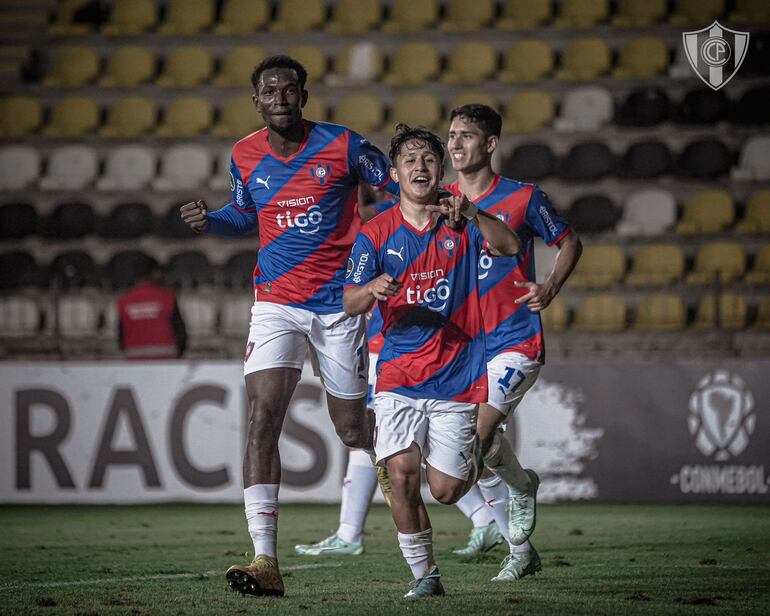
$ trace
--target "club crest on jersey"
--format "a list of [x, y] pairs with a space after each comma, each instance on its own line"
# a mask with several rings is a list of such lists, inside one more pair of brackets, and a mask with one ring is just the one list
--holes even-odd
[[346, 279], [350, 277], [353, 271], [354, 267], [354, 262], [352, 258], [349, 258], [347, 262], [346, 275]]
[[331, 165], [328, 164], [324, 166], [320, 162], [313, 167], [311, 167], [310, 171], [311, 175], [315, 178], [318, 183], [323, 186], [326, 182], [328, 177], [331, 173]]
[[438, 238], [437, 242], [440, 249], [451, 257], [454, 256], [454, 249], [458, 246], [459, 238], [446, 235], [445, 236]]

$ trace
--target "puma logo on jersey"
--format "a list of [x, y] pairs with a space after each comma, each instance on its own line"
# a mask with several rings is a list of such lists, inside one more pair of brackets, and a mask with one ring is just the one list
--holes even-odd
[[270, 176], [266, 176], [268, 177], [264, 180], [260, 178], [255, 178], [255, 182], [258, 184], [263, 184], [267, 190], [270, 190], [268, 182], [269, 182]]
[[392, 249], [387, 249], [386, 255], [390, 255], [397, 256], [403, 263], [404, 261], [403, 253], [404, 247], [403, 245], [398, 252]]

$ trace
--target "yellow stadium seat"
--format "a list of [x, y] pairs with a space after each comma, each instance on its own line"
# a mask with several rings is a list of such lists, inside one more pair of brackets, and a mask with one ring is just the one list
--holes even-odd
[[90, 0], [64, 0], [58, 3], [55, 21], [48, 27], [48, 34], [51, 36], [75, 36], [89, 34], [93, 29], [93, 25], [86, 23], [74, 23], [75, 14], [92, 1]]
[[379, 100], [373, 96], [365, 94], [354, 94], [346, 97], [339, 101], [333, 112], [332, 122], [344, 125], [365, 136], [378, 130], [384, 121], [384, 111]]
[[570, 28], [581, 28], [590, 27], [606, 20], [609, 14], [609, 0], [563, 0], [559, 5], [559, 10], [554, 23], [557, 27]]
[[159, 137], [185, 138], [198, 135], [207, 131], [211, 125], [213, 114], [210, 102], [204, 98], [193, 96], [186, 96], [175, 99], [165, 110], [164, 118], [156, 133]]
[[695, 25], [702, 26], [711, 23], [725, 12], [725, 0], [678, 0], [676, 8], [668, 20], [672, 25], [681, 26], [686, 26]]
[[220, 70], [214, 79], [213, 84], [219, 87], [233, 87], [244, 88], [251, 85], [251, 77], [254, 69], [266, 56], [265, 50], [261, 47], [250, 45], [245, 45], [232, 48], [223, 57]]
[[158, 11], [155, 0], [115, 0], [109, 19], [103, 30], [104, 35], [114, 36], [136, 35], [146, 32], [154, 27], [158, 18]]
[[553, 50], [546, 42], [538, 40], [527, 40], [514, 43], [509, 49], [505, 56], [502, 69], [498, 75], [498, 79], [503, 82], [530, 82], [542, 80], [551, 74], [554, 68], [555, 58]]
[[331, 21], [326, 26], [326, 30], [331, 33], [338, 34], [363, 34], [375, 28], [379, 23], [381, 16], [380, 0], [337, 0], [334, 6], [334, 14]]
[[50, 123], [45, 127], [43, 134], [48, 137], [55, 138], [75, 138], [83, 136], [94, 131], [99, 123], [99, 114], [97, 106], [94, 100], [88, 97], [76, 96], [62, 98], [52, 110]]
[[382, 74], [384, 66], [384, 60], [382, 54], [375, 44], [368, 42], [362, 42], [346, 46], [339, 53], [335, 59], [333, 73], [328, 75], [326, 81], [331, 85], [346, 85], [373, 81], [379, 78]]
[[51, 69], [43, 84], [50, 87], [79, 87], [91, 82], [98, 76], [100, 65], [100, 60], [95, 49], [87, 46], [66, 46], [56, 50], [53, 57]]
[[566, 305], [561, 297], [557, 295], [545, 310], [541, 311], [541, 316], [543, 329], [546, 333], [553, 332], [562, 332], [566, 330], [568, 322], [568, 310]]
[[770, 298], [764, 298], [759, 304], [757, 308], [757, 316], [752, 326], [753, 329], [762, 330], [770, 330]]
[[460, 84], [478, 84], [492, 77], [497, 70], [497, 51], [487, 42], [476, 41], [461, 43], [454, 48], [449, 56], [447, 70], [441, 75], [441, 80], [445, 83], [453, 85]]
[[671, 243], [657, 243], [642, 246], [635, 255], [632, 267], [626, 279], [625, 284], [631, 287], [640, 287], [663, 286], [677, 282], [683, 276], [685, 267], [685, 259], [683, 251], [678, 245]]
[[744, 219], [740, 221], [736, 227], [737, 231], [748, 233], [770, 233], [770, 190], [761, 190], [752, 194], [747, 206]]
[[735, 221], [735, 204], [730, 194], [723, 190], [704, 190], [694, 194], [686, 201], [682, 219], [676, 228], [677, 234], [686, 235], [711, 234], [723, 231]]
[[446, 16], [439, 26], [446, 32], [475, 32], [485, 27], [492, 21], [495, 11], [495, 4], [494, 0], [447, 0], [446, 7]]
[[735, 8], [730, 15], [730, 22], [734, 24], [766, 24], [770, 22], [770, 4], [765, 0], [737, 0]]
[[239, 139], [265, 126], [262, 116], [257, 111], [253, 101], [249, 96], [241, 95], [228, 99], [221, 108], [219, 120], [212, 130], [212, 134], [219, 137], [225, 137], [233, 139]]
[[155, 57], [147, 48], [139, 46], [125, 46], [117, 49], [108, 60], [105, 74], [100, 80], [99, 85], [109, 87], [132, 88], [148, 82], [153, 76], [155, 72]]
[[391, 33], [409, 33], [418, 32], [429, 28], [435, 24], [439, 15], [439, 0], [394, 0], [391, 5], [390, 16], [383, 25], [383, 31]]
[[437, 98], [431, 94], [424, 92], [416, 92], [399, 95], [392, 106], [390, 116], [390, 124], [394, 125], [400, 122], [406, 123], [410, 126], [422, 126], [433, 129], [437, 128], [441, 120], [441, 107]]
[[613, 77], [620, 79], [649, 79], [665, 73], [669, 65], [669, 53], [668, 48], [664, 40], [658, 37], [638, 37], [628, 42], [622, 49], [619, 56], [619, 63], [613, 72]]
[[687, 320], [687, 309], [682, 297], [674, 293], [655, 293], [643, 299], [637, 308], [633, 329], [642, 332], [660, 332], [679, 331], [685, 328]]
[[719, 295], [719, 312], [717, 316], [717, 303], [713, 295], [709, 294], [701, 299], [698, 305], [693, 326], [696, 329], [704, 329], [717, 327], [728, 330], [736, 330], [745, 329], [747, 322], [747, 305], [743, 298], [733, 293], [724, 292]]
[[129, 96], [117, 100], [110, 108], [105, 126], [98, 133], [103, 137], [129, 139], [137, 138], [150, 132], [155, 126], [157, 113], [154, 102], [147, 97]]
[[586, 246], [576, 267], [568, 281], [569, 285], [576, 288], [602, 288], [618, 283], [625, 273], [626, 267], [624, 250], [619, 246], [614, 244], [596, 244]]
[[635, 28], [651, 26], [663, 19], [667, 14], [667, 0], [620, 0], [616, 16], [612, 20], [613, 26]]
[[517, 30], [532, 29], [544, 24], [550, 20], [551, 14], [551, 4], [550, 0], [505, 0], [502, 10], [502, 15], [500, 19], [496, 21], [495, 26], [501, 30]]
[[611, 294], [599, 294], [586, 297], [579, 303], [575, 310], [572, 330], [580, 332], [605, 333], [622, 332], [626, 327], [626, 305], [618, 296]]
[[166, 20], [157, 31], [161, 34], [168, 35], [180, 35], [189, 36], [198, 34], [210, 28], [214, 19], [215, 13], [213, 0], [170, 0], [167, 4]]
[[314, 121], [326, 121], [326, 106], [323, 100], [318, 96], [312, 95], [309, 96], [306, 104], [302, 111], [303, 118]]
[[177, 88], [190, 88], [195, 87], [209, 80], [213, 69], [213, 61], [208, 48], [196, 45], [176, 47], [166, 59], [163, 72], [156, 82], [160, 87]]
[[603, 40], [593, 37], [573, 39], [562, 51], [562, 66], [556, 73], [557, 78], [563, 80], [579, 80], [583, 81], [592, 80], [604, 74], [611, 68], [611, 53], [609, 48]]
[[42, 108], [38, 98], [27, 96], [12, 96], [4, 99], [0, 102], [0, 137], [7, 138], [18, 138], [27, 136], [36, 132], [42, 121]]
[[268, 0], [226, 0], [222, 10], [221, 19], [214, 29], [217, 34], [230, 35], [247, 35], [255, 33], [267, 25], [270, 15], [270, 8]]
[[532, 91], [522, 91], [514, 93], [505, 109], [505, 113], [503, 117], [503, 127], [506, 132], [526, 133], [535, 132], [550, 127], [555, 114], [555, 105], [550, 95], [544, 91], [534, 90]]
[[317, 81], [323, 80], [326, 74], [327, 66], [327, 60], [324, 51], [320, 46], [314, 45], [296, 45], [291, 47], [287, 50], [287, 54], [303, 65], [307, 72], [307, 82], [310, 83]]
[[489, 106], [499, 112], [500, 106], [497, 100], [488, 93], [475, 90], [465, 90], [451, 98], [447, 104], [445, 116], [445, 121], [448, 121], [452, 110], [458, 107], [469, 104], [480, 104]]
[[770, 285], [770, 245], [765, 245], [756, 255], [752, 269], [746, 274], [745, 281], [747, 284], [760, 286], [762, 285], [766, 286]]
[[416, 85], [421, 85], [434, 79], [440, 70], [440, 63], [437, 49], [430, 43], [413, 42], [403, 44], [397, 48], [390, 60], [390, 70], [384, 80], [386, 84], [395, 86]]
[[706, 285], [714, 283], [718, 277], [720, 283], [725, 284], [733, 282], [743, 276], [746, 268], [746, 257], [744, 249], [740, 244], [732, 242], [713, 242], [703, 246], [697, 253], [693, 270], [686, 279], [687, 284], [694, 285]]
[[326, 19], [326, 6], [324, 0], [283, 0], [278, 6], [278, 12], [277, 19], [270, 24], [270, 30], [274, 32], [296, 33], [307, 32], [320, 29]]

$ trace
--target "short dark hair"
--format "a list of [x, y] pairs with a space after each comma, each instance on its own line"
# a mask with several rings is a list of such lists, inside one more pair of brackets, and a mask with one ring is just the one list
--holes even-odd
[[263, 72], [269, 69], [282, 68], [290, 69], [295, 71], [297, 75], [301, 89], [305, 90], [305, 85], [307, 78], [307, 72], [303, 65], [294, 59], [287, 55], [274, 55], [264, 58], [255, 68], [251, 77], [251, 81], [255, 91], [258, 91], [258, 86], [260, 77]]
[[396, 158], [405, 143], [412, 140], [424, 142], [439, 158], [442, 165], [444, 160], [445, 154], [444, 144], [440, 137], [428, 129], [421, 127], [411, 127], [402, 123], [396, 124], [396, 132], [391, 141], [390, 145], [389, 156], [392, 164], [395, 165]]
[[502, 126], [502, 117], [497, 111], [487, 105], [479, 104], [467, 104], [455, 108], [451, 111], [450, 118], [450, 122], [456, 117], [461, 117], [471, 121], [477, 125], [483, 131], [486, 136], [494, 135], [500, 138]]

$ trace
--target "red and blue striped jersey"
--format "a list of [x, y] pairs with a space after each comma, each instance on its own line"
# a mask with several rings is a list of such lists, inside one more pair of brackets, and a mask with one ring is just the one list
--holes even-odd
[[385, 272], [403, 284], [399, 294], [377, 304], [382, 317], [383, 346], [378, 358], [376, 391], [395, 393], [415, 398], [446, 400], [475, 403], [487, 401], [487, 387], [484, 334], [478, 291], [478, 261], [484, 244], [481, 234], [473, 224], [465, 224], [461, 230], [452, 230], [443, 220], [420, 231], [404, 220], [400, 207], [393, 207], [366, 224], [356, 238], [348, 268], [346, 287], [362, 286]]
[[377, 303], [375, 303], [372, 309], [367, 316], [367, 328], [368, 352], [374, 354], [379, 354], [382, 348], [384, 341], [382, 331], [383, 319]]
[[377, 187], [397, 191], [389, 176], [390, 163], [387, 157], [360, 135], [342, 126], [321, 122], [304, 121], [306, 132], [305, 140], [297, 152], [286, 158], [274, 153], [268, 141], [268, 129], [262, 129], [241, 140], [234, 146], [231, 163], [232, 206], [240, 213], [258, 219], [260, 247], [254, 274], [255, 296], [257, 300], [304, 308], [320, 314], [342, 312], [342, 294], [346, 262], [361, 222], [356, 205], [358, 184], [362, 181]]
[[[556, 212], [545, 193], [534, 185], [496, 176], [490, 188], [474, 202], [479, 208], [505, 221], [518, 235], [521, 241], [520, 253], [512, 257], [490, 257], [484, 250], [479, 261], [479, 292], [486, 333], [487, 361], [504, 352], [518, 352], [535, 361], [544, 361], [545, 350], [540, 312], [533, 312], [524, 304], [516, 304], [514, 300], [526, 294], [528, 289], [516, 287], [514, 282], [535, 281], [534, 236], [540, 236], [549, 247], [564, 238], [570, 230], [569, 224]], [[454, 194], [461, 195], [457, 182], [446, 188]]]

